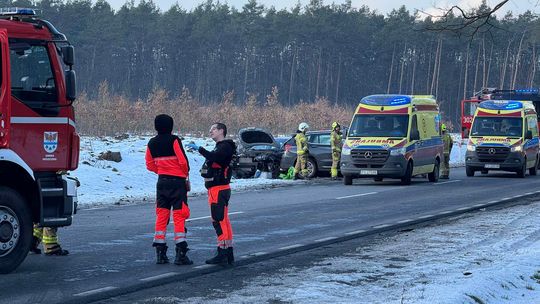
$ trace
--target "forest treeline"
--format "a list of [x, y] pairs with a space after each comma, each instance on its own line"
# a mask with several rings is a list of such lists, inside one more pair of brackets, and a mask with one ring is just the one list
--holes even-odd
[[[105, 0], [70, 0], [12, 1], [1, 0], [3, 6], [35, 7], [61, 31], [65, 33], [76, 49], [79, 90], [85, 94], [85, 101], [97, 98], [100, 85], [107, 84], [109, 92], [135, 102], [146, 99], [157, 90], [164, 90], [171, 97], [180, 96], [186, 88], [194, 100], [206, 105], [222, 101], [227, 93], [234, 104], [241, 105], [251, 98], [263, 104], [274, 87], [279, 89], [279, 104], [291, 108], [297, 104], [314, 102], [321, 97], [333, 104], [351, 107], [363, 96], [376, 93], [435, 94], [448, 121], [459, 123], [459, 101], [484, 87], [515, 88], [540, 86], [538, 52], [540, 37], [540, 20], [532, 11], [519, 15], [508, 14], [502, 18], [492, 20], [488, 31], [484, 28], [471, 36], [472, 28], [461, 31], [459, 35], [443, 31], [426, 30], [441, 22], [430, 18], [422, 18], [400, 6], [385, 16], [366, 7], [354, 8], [351, 3], [326, 5], [320, 0], [311, 0], [308, 5], [279, 10], [261, 5], [255, 0], [251, 0], [238, 10], [217, 1], [209, 0], [188, 11], [177, 5], [161, 12], [153, 1], [127, 2], [116, 12]], [[480, 12], [489, 9], [485, 3], [476, 9]], [[451, 16], [450, 20], [460, 21], [460, 16]]]

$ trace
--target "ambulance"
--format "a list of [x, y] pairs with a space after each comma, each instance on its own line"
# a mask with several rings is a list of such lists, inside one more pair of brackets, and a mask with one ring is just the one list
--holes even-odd
[[439, 108], [433, 95], [372, 95], [363, 98], [356, 109], [352, 119], [347, 137], [342, 150], [340, 169], [343, 176], [345, 185], [351, 185], [354, 178], [370, 177], [377, 181], [381, 181], [385, 178], [394, 178], [401, 179], [402, 184], [409, 185], [413, 176], [426, 174], [430, 182], [437, 182], [439, 178], [439, 170], [443, 155], [443, 144], [440, 132], [440, 120]]
[[492, 170], [498, 170], [516, 172], [519, 177], [525, 177], [527, 169], [530, 175], [536, 175], [539, 158], [539, 138], [537, 116], [534, 106], [531, 101], [505, 100], [487, 100], [480, 103], [475, 112], [466, 154], [466, 175], [470, 177], [479, 171], [485, 174]]

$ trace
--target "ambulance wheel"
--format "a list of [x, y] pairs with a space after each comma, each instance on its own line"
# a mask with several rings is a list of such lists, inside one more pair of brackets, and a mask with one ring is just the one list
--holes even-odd
[[473, 177], [475, 173], [475, 169], [474, 171], [471, 167], [467, 166], [466, 167], [466, 176], [469, 177]]
[[433, 172], [429, 173], [428, 176], [428, 180], [431, 182], [438, 182], [439, 178], [440, 168], [439, 161], [437, 160], [434, 166], [434, 168]]
[[383, 181], [383, 177], [375, 177], [372, 179], [376, 182], [382, 182]]
[[17, 268], [25, 259], [31, 247], [32, 235], [32, 226], [31, 211], [25, 201], [17, 191], [7, 187], [0, 187], [0, 274], [6, 274], [11, 272]]
[[522, 167], [522, 168], [517, 171], [517, 176], [520, 178], [525, 178], [527, 169], [526, 162], [526, 158]]
[[538, 167], [538, 157], [533, 167], [529, 168], [529, 173], [531, 176], [535, 176], [537, 175]]
[[353, 180], [352, 176], [348, 175], [344, 175], [343, 178], [344, 185], [352, 185], [353, 181]]
[[402, 178], [401, 176], [401, 184], [404, 185], [410, 185], [411, 183], [412, 178], [413, 166], [412, 162], [409, 162], [406, 169], [405, 174]]

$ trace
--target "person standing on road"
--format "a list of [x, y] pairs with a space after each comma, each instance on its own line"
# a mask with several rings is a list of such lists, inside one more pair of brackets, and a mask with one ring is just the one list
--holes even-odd
[[41, 227], [37, 224], [34, 224], [33, 231], [33, 239], [30, 251], [35, 254], [41, 254], [41, 250], [39, 248], [39, 244], [43, 243], [44, 254], [50, 256], [54, 255], [59, 256], [65, 256], [70, 253], [66, 250], [62, 249], [58, 241], [57, 228], [55, 227]]
[[185, 221], [190, 217], [190, 210], [187, 203], [187, 194], [190, 190], [189, 175], [189, 162], [179, 137], [172, 134], [173, 126], [173, 118], [165, 114], [161, 114], [155, 117], [155, 128], [158, 134], [149, 141], [145, 156], [147, 169], [158, 174], [156, 201], [156, 214], [155, 233], [152, 246], [156, 248], [157, 264], [167, 264], [169, 260], [166, 254], [168, 248], [165, 239], [167, 226], [170, 218], [171, 208], [172, 210], [174, 225], [174, 241], [176, 245], [176, 257], [174, 263], [178, 265], [189, 265], [193, 263], [187, 256], [188, 246], [186, 239], [186, 234]]
[[186, 146], [198, 151], [206, 160], [201, 170], [201, 174], [205, 181], [205, 186], [208, 191], [208, 200], [210, 207], [212, 222], [214, 228], [217, 235], [217, 254], [212, 258], [206, 260], [206, 264], [232, 265], [234, 263], [233, 244], [233, 233], [228, 214], [228, 207], [231, 194], [230, 183], [232, 173], [230, 167], [231, 160], [236, 152], [236, 145], [231, 139], [225, 139], [227, 132], [227, 128], [225, 124], [221, 123], [214, 123], [209, 130], [209, 135], [216, 143], [215, 147], [211, 152], [193, 143], [191, 143]]
[[297, 159], [294, 170], [294, 179], [298, 179], [300, 174], [302, 178], [308, 179], [308, 171], [306, 167], [306, 164], [309, 156], [308, 143], [306, 136], [306, 133], [309, 128], [308, 124], [302, 121], [299, 125], [295, 138], [297, 149]]
[[331, 139], [332, 159], [331, 176], [332, 180], [336, 180], [338, 177], [338, 170], [340, 159], [342, 147], [342, 135], [339, 123], [337, 122], [333, 122], [332, 126]]
[[445, 124], [441, 124], [441, 129], [443, 144], [443, 154], [444, 159], [441, 168], [441, 173], [440, 178], [443, 179], [449, 179], [450, 168], [449, 163], [450, 155], [453, 145], [453, 141], [450, 135], [450, 134], [447, 133], [447, 129]]

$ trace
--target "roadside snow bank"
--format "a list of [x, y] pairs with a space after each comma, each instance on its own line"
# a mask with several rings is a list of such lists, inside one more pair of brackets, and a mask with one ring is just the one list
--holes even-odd
[[[157, 175], [146, 170], [145, 159], [146, 146], [151, 136], [131, 136], [124, 139], [117, 139], [110, 137], [99, 138], [93, 137], [82, 137], [79, 166], [77, 170], [71, 173], [80, 180], [81, 185], [78, 189], [79, 203], [83, 208], [89, 205], [112, 204], [122, 201], [127, 202], [147, 200], [153, 200], [155, 196], [155, 186], [157, 179]], [[187, 155], [191, 166], [190, 177], [192, 189], [190, 196], [206, 193], [203, 180], [198, 171], [204, 163], [204, 158], [197, 152], [186, 150]], [[231, 186], [233, 190], [257, 189], [292, 183], [292, 181], [261, 179], [241, 179], [232, 181]], [[116, 162], [97, 159], [99, 154], [108, 150], [121, 153], [122, 161]], [[182, 142], [186, 144], [192, 141], [208, 149], [213, 149], [214, 143], [211, 139], [195, 138], [186, 137]]]
[[540, 265], [538, 261], [540, 254], [540, 202], [532, 204], [461, 216], [437, 226], [422, 228], [387, 238], [379, 237], [374, 243], [361, 247], [343, 256], [326, 259], [307, 269], [284, 269], [270, 276], [266, 275], [250, 279], [243, 288], [227, 295], [227, 299], [220, 299], [211, 292], [206, 298], [191, 298], [188, 302], [222, 303], [414, 303], [537, 303], [540, 298]]

